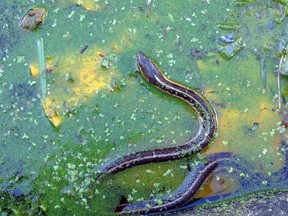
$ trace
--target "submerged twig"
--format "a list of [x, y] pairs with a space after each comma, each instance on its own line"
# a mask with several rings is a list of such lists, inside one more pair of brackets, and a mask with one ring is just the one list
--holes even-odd
[[87, 50], [88, 46], [89, 45], [86, 45], [81, 49], [80, 54], [82, 54]]
[[37, 40], [37, 46], [39, 62], [40, 70], [40, 79], [41, 91], [41, 95], [42, 103], [45, 103], [46, 99], [47, 90], [46, 81], [46, 73], [45, 60], [44, 49], [43, 38], [39, 38], [41, 39]]

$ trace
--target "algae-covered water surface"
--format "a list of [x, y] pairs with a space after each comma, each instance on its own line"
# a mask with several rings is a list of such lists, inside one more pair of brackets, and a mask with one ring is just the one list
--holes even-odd
[[[161, 197], [173, 194], [191, 170], [207, 156], [220, 152], [231, 152], [250, 168], [249, 174], [229, 165], [216, 168], [199, 190], [182, 208], [187, 209], [214, 201], [221, 201], [263, 190], [287, 189], [288, 183], [286, 179], [288, 174], [287, 153], [287, 72], [288, 27], [287, 23], [288, 1], [227, 0], [185, 0], [181, 1], [147, 0], [118, 1], [114, 0], [33, 0], [25, 2], [18, 0], [0, 2], [0, 19], [2, 24], [0, 34], [0, 209], [1, 215], [115, 215], [121, 206], [153, 199], [161, 205]], [[177, 160], [136, 166], [113, 175], [107, 175], [100, 179], [94, 178], [101, 168], [115, 159], [135, 152], [179, 146], [194, 136], [198, 128], [197, 115], [190, 106], [177, 98], [156, 89], [142, 77], [136, 64], [136, 54], [141, 50], [158, 65], [168, 78], [200, 93], [210, 102], [217, 115], [217, 129], [213, 139], [206, 148], [196, 154]]]

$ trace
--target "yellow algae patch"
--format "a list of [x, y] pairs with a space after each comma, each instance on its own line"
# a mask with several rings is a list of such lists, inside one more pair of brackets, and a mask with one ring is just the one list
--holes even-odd
[[33, 63], [29, 65], [29, 69], [30, 73], [33, 78], [37, 77], [39, 74], [39, 65]]
[[107, 87], [107, 86], [109, 82], [107, 77], [105, 77], [101, 76], [97, 77], [97, 74], [92, 72], [85, 72], [84, 70], [80, 72], [78, 77], [79, 85], [73, 88], [73, 92], [75, 93], [75, 97], [78, 98], [82, 95], [86, 95], [84, 96], [90, 95], [94, 93], [97, 93], [99, 90], [104, 88]]
[[[283, 159], [278, 153], [283, 130], [277, 123], [281, 121], [278, 113], [273, 111], [276, 105], [273, 101], [273, 95], [269, 90], [263, 91], [263, 85], [259, 61], [252, 55], [248, 55], [244, 60], [234, 59], [228, 61], [218, 58], [218, 54], [208, 53], [207, 58], [196, 61], [203, 77], [204, 82], [206, 81], [209, 88], [205, 95], [217, 111], [218, 119], [217, 137], [205, 151], [206, 154], [211, 154], [217, 152], [228, 151], [233, 152], [244, 157], [252, 164], [263, 171], [274, 171], [278, 169], [282, 166]], [[273, 73], [267, 73], [267, 86], [273, 89], [276, 88], [277, 81]]]
[[223, 109], [225, 110], [221, 110], [220, 114], [218, 114], [218, 126], [217, 131], [218, 135], [217, 137], [205, 152], [208, 154], [219, 152], [230, 151], [229, 147], [231, 143], [234, 143], [238, 141], [239, 136], [237, 136], [239, 128], [239, 125], [242, 125], [240, 121], [241, 121], [241, 114], [238, 110], [230, 109]]
[[273, 160], [273, 166], [267, 167], [264, 168], [270, 171], [283, 167], [282, 160], [277, 155], [282, 135], [277, 132], [277, 127], [276, 122], [279, 122], [279, 115], [271, 110], [271, 104], [267, 104], [263, 101], [258, 101], [258, 106], [250, 110], [241, 110], [233, 108], [224, 108], [218, 110], [218, 126], [217, 131], [218, 135], [217, 137], [205, 152], [205, 154], [212, 154], [216, 152], [231, 151], [237, 154], [246, 155], [248, 160], [253, 160], [254, 165], [261, 167], [265, 164], [267, 160]]
[[46, 100], [44, 104], [43, 105], [44, 110], [46, 114], [46, 115], [51, 123], [57, 128], [58, 127], [61, 125], [62, 121], [61, 117], [59, 115], [58, 110], [55, 105], [56, 104], [52, 102], [50, 98], [46, 98]]
[[197, 61], [197, 65], [200, 71], [207, 71], [211, 70], [212, 66], [214, 72], [219, 70], [219, 67], [215, 67], [215, 60], [216, 58], [219, 62], [224, 60], [220, 59], [222, 58], [218, 59], [217, 58], [218, 54], [213, 52], [209, 52], [208, 54], [207, 52], [207, 57], [209, 57], [209, 59], [207, 60], [199, 60]]
[[223, 176], [223, 177], [213, 175], [213, 176], [206, 181], [204, 186], [202, 190], [198, 191], [200, 192], [196, 194], [194, 198], [196, 199], [199, 198], [208, 197], [213, 195], [217, 195], [217, 194], [233, 192], [234, 191], [240, 187], [240, 185], [234, 182], [231, 182], [231, 179], [227, 178], [227, 176]]
[[231, 109], [223, 109], [219, 115], [218, 119], [219, 125], [219, 133], [221, 134], [225, 134], [229, 133], [229, 130], [231, 130], [235, 131], [241, 124], [243, 119], [240, 118], [243, 118], [243, 112], [242, 114], [239, 110]]
[[104, 7], [100, 5], [97, 0], [55, 0], [55, 4], [59, 7], [63, 8], [67, 7], [72, 4], [76, 4], [80, 5], [87, 10], [92, 11], [98, 12], [99, 11]]
[[82, 6], [87, 10], [93, 11], [97, 11], [96, 12], [100, 10], [101, 8], [100, 4], [96, 2], [98, 1], [94, 0], [71, 0], [72, 3], [81, 5]]
[[89, 47], [89, 50], [82, 54], [78, 52], [74, 53], [71, 51], [58, 59], [56, 65], [54, 58], [50, 57], [47, 61], [47, 65], [51, 67], [51, 73], [47, 74], [48, 80], [48, 84], [47, 89], [49, 94], [46, 101], [43, 105], [46, 115], [55, 127], [57, 127], [62, 123], [65, 113], [70, 111], [77, 107], [79, 104], [87, 102], [92, 97], [96, 96], [98, 92], [106, 91], [111, 82], [112, 77], [116, 78], [119, 74], [112, 62], [110, 62], [111, 66], [108, 69], [100, 65], [106, 53], [105, 52], [96, 47]]
[[[46, 72], [48, 73], [52, 73], [55, 67], [55, 66], [57, 63], [54, 59], [53, 57], [46, 57], [45, 60], [46, 68]], [[39, 64], [35, 63], [31, 63], [29, 66], [29, 70], [32, 77], [34, 78], [38, 76], [40, 72]]]
[[66, 99], [72, 102], [76, 102], [83, 99], [83, 97], [88, 97], [94, 95], [103, 89], [106, 89], [108, 84], [111, 82], [111, 77], [109, 73], [112, 69], [108, 71], [102, 70], [101, 63], [103, 52], [99, 51], [87, 51], [85, 54], [77, 57], [72, 55], [66, 57], [63, 61], [59, 62], [59, 69], [65, 73], [65, 79], [67, 79], [68, 74], [74, 81], [73, 85], [69, 84], [69, 82], [67, 86], [70, 90], [70, 97]]

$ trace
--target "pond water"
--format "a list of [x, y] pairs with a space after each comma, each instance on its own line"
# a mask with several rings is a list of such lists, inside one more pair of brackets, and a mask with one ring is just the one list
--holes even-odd
[[[287, 1], [226, 0], [187, 0], [183, 1], [147, 0], [114, 1], [110, 0], [33, 0], [25, 2], [18, 0], [0, 2], [0, 18], [2, 25], [0, 32], [0, 135], [0, 212], [4, 215], [89, 215], [114, 215], [119, 206], [156, 198], [161, 203], [161, 196], [168, 196], [181, 185], [192, 169], [211, 155], [223, 152], [231, 152], [238, 160], [240, 169], [227, 163], [220, 165], [209, 176], [195, 197], [182, 208], [191, 208], [209, 202], [215, 202], [269, 189], [287, 189], [287, 104], [287, 64], [286, 55], [288, 46]], [[97, 172], [116, 159], [135, 152], [179, 146], [194, 136], [198, 128], [197, 115], [190, 105], [154, 87], [142, 77], [136, 63], [136, 54], [140, 51], [146, 54], [168, 78], [203, 95], [215, 110], [217, 118], [217, 128], [213, 139], [205, 149], [182, 159], [136, 166], [113, 175], [109, 174], [100, 179], [96, 179]], [[242, 166], [248, 167], [249, 172], [243, 171]]]

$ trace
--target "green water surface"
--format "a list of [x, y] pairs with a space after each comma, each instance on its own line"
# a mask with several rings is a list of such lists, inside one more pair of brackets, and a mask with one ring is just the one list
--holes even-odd
[[[140, 150], [179, 145], [193, 136], [197, 128], [196, 116], [189, 105], [154, 88], [142, 78], [136, 67], [135, 54], [140, 50], [154, 60], [170, 79], [202, 92], [216, 110], [219, 122], [216, 138], [202, 155], [229, 150], [243, 157], [261, 174], [269, 175], [283, 167], [285, 150], [281, 149], [281, 140], [285, 138], [286, 129], [281, 125], [282, 117], [279, 111], [277, 77], [274, 72], [279, 62], [279, 56], [275, 55], [280, 50], [279, 43], [287, 36], [286, 1], [257, 1], [195, 0], [173, 1], [159, 0], [145, 1], [139, 0], [121, 1], [107, 0], [70, 2], [57, 0], [51, 1], [38, 0], [28, 1], [13, 0], [0, 2], [0, 19], [2, 24], [0, 32], [1, 55], [0, 64], [0, 122], [0, 212], [5, 215], [112, 215], [122, 196], [133, 202], [168, 193], [178, 187], [187, 174], [187, 160], [193, 161], [193, 157], [177, 161], [146, 165], [130, 169], [113, 176], [108, 176], [100, 181], [95, 181], [94, 177], [97, 170], [113, 158]], [[52, 73], [47, 73], [47, 98], [53, 98], [54, 106], [62, 120], [58, 128], [49, 120], [41, 102], [41, 87], [39, 78], [33, 78], [29, 72], [29, 65], [38, 63], [37, 42], [38, 38], [43, 38], [46, 59], [52, 58], [55, 64]], [[32, 33], [19, 28], [19, 22], [29, 8], [38, 6], [45, 7], [48, 14], [41, 26]], [[219, 53], [221, 45], [219, 37], [233, 33], [237, 39], [241, 38], [241, 49], [230, 59]], [[90, 92], [81, 78], [81, 72], [95, 73], [106, 78], [105, 86]], [[265, 59], [267, 75], [263, 75], [260, 61]], [[99, 10], [89, 10], [88, 3], [99, 5]], [[286, 83], [282, 79], [281, 84], [284, 90]], [[68, 75], [72, 78], [74, 82], [69, 82]], [[82, 64], [76, 61], [83, 58]], [[80, 53], [86, 45], [86, 50]]]

